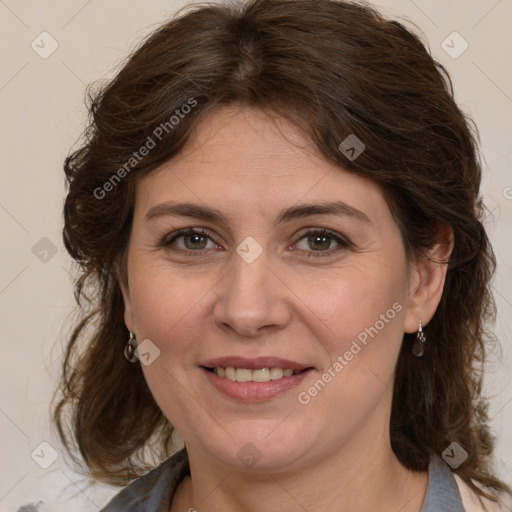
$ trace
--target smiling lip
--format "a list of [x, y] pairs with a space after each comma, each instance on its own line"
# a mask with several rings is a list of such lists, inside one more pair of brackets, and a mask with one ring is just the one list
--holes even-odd
[[313, 366], [279, 358], [267, 356], [265, 356], [254, 358], [247, 358], [235, 356], [230, 356], [212, 359], [200, 365], [207, 368], [224, 367], [244, 368], [254, 370], [267, 367], [270, 368], [276, 368], [291, 369], [295, 371], [300, 371]]
[[[210, 383], [219, 391], [231, 398], [246, 402], [256, 402], [268, 400], [287, 390], [291, 389], [299, 385], [302, 380], [314, 369], [311, 366], [288, 360], [272, 357], [260, 357], [251, 359], [240, 357], [223, 357], [208, 361], [201, 365], [201, 370]], [[290, 369], [297, 373], [289, 377], [284, 377], [266, 382], [236, 382], [226, 378], [218, 376], [211, 370], [218, 367], [225, 368], [229, 367], [250, 369], [253, 370], [264, 368], [275, 368]]]

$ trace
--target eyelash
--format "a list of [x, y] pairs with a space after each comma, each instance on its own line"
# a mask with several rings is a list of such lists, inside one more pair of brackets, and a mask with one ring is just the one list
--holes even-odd
[[[334, 250], [322, 251], [306, 251], [310, 253], [307, 257], [319, 258], [327, 257], [346, 249], [350, 247], [351, 243], [346, 239], [341, 237], [335, 233], [325, 228], [316, 228], [305, 233], [294, 243], [297, 243], [303, 239], [313, 235], [324, 235], [336, 241], [341, 247]], [[216, 242], [211, 237], [209, 232], [201, 228], [185, 228], [164, 237], [159, 244], [160, 247], [170, 250], [169, 246], [178, 239], [188, 235], [201, 235], [206, 237], [216, 244]], [[187, 256], [198, 257], [205, 256], [201, 253], [205, 249], [200, 249], [196, 251], [181, 249], [177, 249], [183, 254]]]

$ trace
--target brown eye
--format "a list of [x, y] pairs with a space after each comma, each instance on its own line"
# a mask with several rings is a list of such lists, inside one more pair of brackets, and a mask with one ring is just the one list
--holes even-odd
[[309, 247], [315, 250], [322, 250], [329, 249], [332, 241], [333, 241], [331, 237], [327, 235], [320, 234], [308, 235], [308, 241]]
[[187, 249], [204, 249], [206, 245], [207, 241], [207, 237], [201, 234], [194, 233], [192, 234], [182, 235], [182, 237], [184, 244]]
[[[208, 233], [202, 230], [189, 228], [187, 229], [183, 229], [171, 235], [165, 237], [162, 241], [160, 245], [165, 248], [171, 250], [175, 248], [185, 252], [199, 252], [206, 249], [213, 249], [217, 247], [217, 245], [211, 238]], [[208, 247], [208, 242], [212, 242], [213, 246]]]
[[[308, 256], [319, 257], [331, 255], [349, 247], [350, 243], [338, 235], [327, 230], [323, 229], [322, 230], [310, 231], [300, 238], [297, 244], [302, 251], [309, 252]], [[332, 249], [333, 245], [336, 246], [337, 243], [338, 248]], [[300, 241], [306, 241], [304, 242], [300, 248]]]

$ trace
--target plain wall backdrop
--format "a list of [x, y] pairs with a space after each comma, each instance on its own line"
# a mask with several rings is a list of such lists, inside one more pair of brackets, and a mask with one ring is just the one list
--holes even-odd
[[[1, 330], [0, 471], [0, 511], [14, 511], [29, 500], [68, 504], [59, 510], [98, 511], [115, 491], [105, 486], [90, 487], [68, 466], [63, 450], [50, 427], [49, 402], [60, 370], [59, 363], [67, 327], [65, 321], [74, 308], [71, 278], [71, 263], [61, 239], [64, 186], [63, 161], [83, 130], [86, 117], [84, 90], [87, 83], [113, 76], [115, 68], [141, 38], [188, 2], [181, 0], [50, 0], [42, 3], [26, 0], [0, 0], [1, 65], [0, 72], [1, 165], [0, 222], [2, 231], [0, 283]], [[483, 196], [491, 213], [486, 223], [499, 261], [494, 286], [499, 311], [495, 330], [502, 344], [502, 353], [491, 354], [486, 377], [486, 393], [491, 397], [490, 410], [493, 430], [497, 437], [496, 466], [499, 477], [512, 483], [512, 215], [512, 171], [511, 167], [512, 105], [512, 30], [512, 0], [377, 0], [373, 3], [386, 15], [413, 21], [424, 34], [434, 57], [446, 66], [452, 78], [459, 107], [473, 118], [480, 131], [484, 168]]]

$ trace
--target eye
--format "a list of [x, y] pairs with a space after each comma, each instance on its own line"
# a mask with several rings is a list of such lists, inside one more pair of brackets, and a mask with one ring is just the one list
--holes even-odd
[[[219, 246], [212, 238], [209, 232], [201, 228], [185, 228], [164, 237], [158, 245], [169, 250], [176, 250], [190, 256], [201, 256], [204, 250], [208, 250], [217, 249]], [[296, 244], [300, 251], [307, 253], [307, 257], [324, 257], [332, 255], [350, 247], [350, 243], [340, 235], [324, 228], [309, 231], [299, 238]], [[333, 249], [333, 245], [338, 247]]]
[[[206, 249], [214, 249], [218, 247], [216, 243], [211, 238], [208, 232], [199, 228], [194, 229], [190, 228], [182, 229], [171, 235], [164, 238], [160, 244], [162, 246], [171, 250], [172, 246], [176, 246], [180, 250], [188, 254], [195, 252], [199, 252]], [[208, 242], [212, 242], [213, 246], [208, 247]]]
[[[350, 243], [339, 235], [326, 229], [320, 229], [312, 230], [308, 232], [298, 240], [297, 245], [301, 251], [302, 250], [309, 252], [308, 257], [323, 257], [332, 255], [349, 247]], [[338, 248], [331, 250], [333, 244], [337, 244]], [[302, 241], [302, 248], [300, 246]]]

